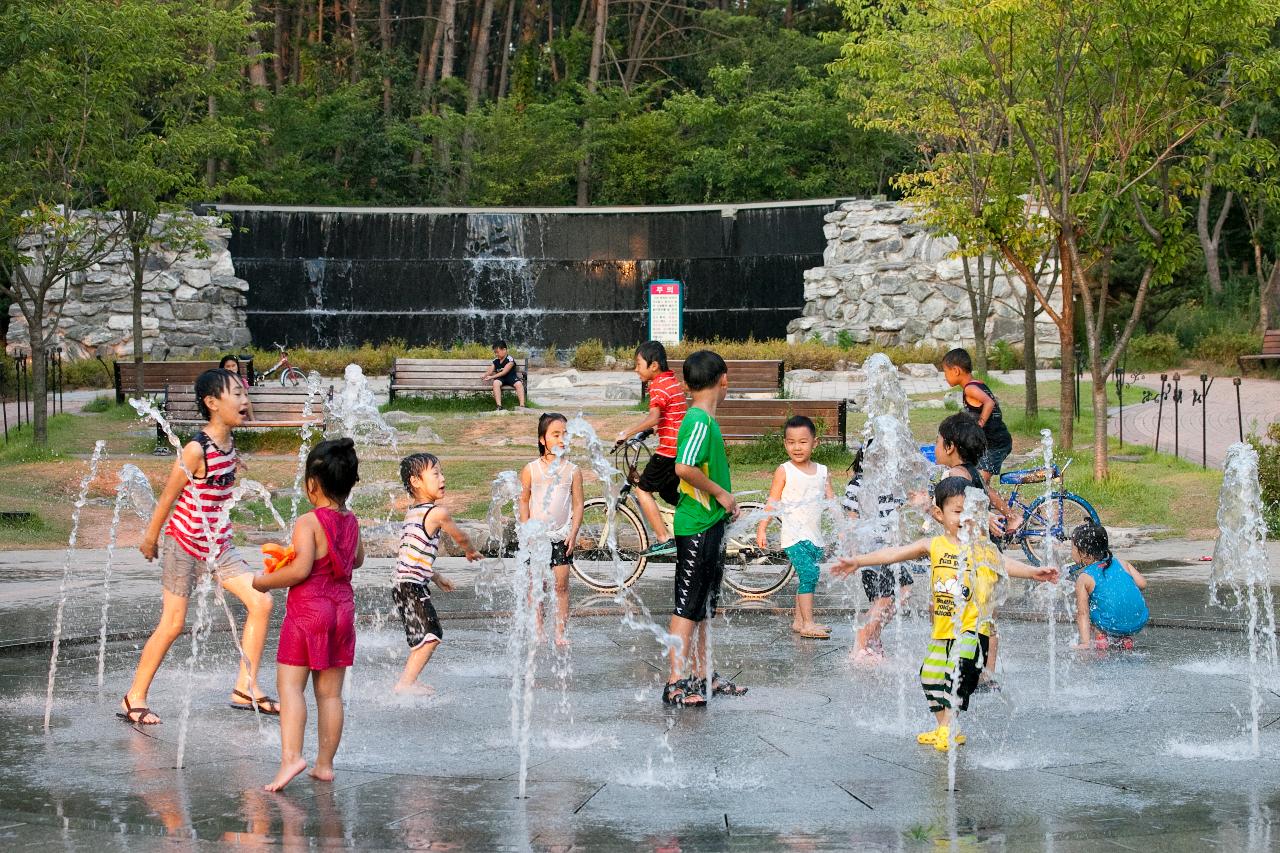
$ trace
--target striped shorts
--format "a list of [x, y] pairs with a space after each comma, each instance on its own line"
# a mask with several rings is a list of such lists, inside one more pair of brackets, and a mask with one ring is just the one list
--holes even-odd
[[959, 710], [967, 710], [969, 696], [977, 686], [981, 669], [978, 652], [978, 637], [974, 632], [961, 633], [959, 640], [931, 640], [926, 657], [920, 671], [921, 684], [931, 712], [935, 713], [951, 708], [952, 679], [958, 660], [959, 668], [959, 678], [955, 688], [955, 696], [958, 701]]

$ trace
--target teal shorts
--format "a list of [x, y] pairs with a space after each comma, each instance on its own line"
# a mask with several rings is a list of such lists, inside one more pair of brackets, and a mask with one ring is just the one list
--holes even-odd
[[802, 540], [784, 549], [790, 561], [796, 572], [799, 583], [796, 594], [811, 594], [815, 591], [820, 572], [819, 563], [825, 554], [822, 548], [807, 540]]

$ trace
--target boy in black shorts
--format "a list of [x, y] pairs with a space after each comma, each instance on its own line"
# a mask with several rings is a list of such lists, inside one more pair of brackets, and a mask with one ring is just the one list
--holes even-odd
[[698, 630], [697, 649], [706, 649], [706, 620], [714, 617], [724, 566], [724, 538], [728, 520], [738, 516], [738, 507], [731, 491], [730, 473], [723, 438], [714, 414], [728, 391], [727, 365], [718, 354], [704, 349], [690, 355], [683, 365], [684, 380], [691, 393], [693, 404], [684, 419], [678, 435], [675, 469], [680, 479], [680, 497], [674, 520], [676, 555], [674, 606], [669, 632], [681, 641], [670, 653], [670, 676], [661, 696], [666, 704], [705, 707], [707, 683], [715, 694], [739, 696], [747, 690], [706, 671], [704, 655], [695, 652], [693, 638], [695, 626]]
[[675, 470], [678, 434], [688, 408], [683, 386], [668, 367], [665, 347], [659, 341], [648, 341], [639, 346], [635, 355], [635, 372], [647, 386], [649, 401], [649, 414], [643, 421], [617, 434], [618, 443], [649, 430], [657, 430], [659, 445], [641, 474], [637, 486], [636, 496], [646, 520], [654, 534], [654, 542], [640, 555], [646, 557], [675, 553], [675, 547], [653, 495], [658, 494], [672, 507], [678, 504], [680, 480]]
[[515, 360], [509, 353], [506, 341], [498, 340], [493, 345], [494, 358], [492, 364], [492, 369], [485, 374], [481, 381], [491, 381], [497, 411], [503, 410], [502, 395], [504, 388], [511, 388], [516, 392], [519, 408], [525, 408], [525, 388]]

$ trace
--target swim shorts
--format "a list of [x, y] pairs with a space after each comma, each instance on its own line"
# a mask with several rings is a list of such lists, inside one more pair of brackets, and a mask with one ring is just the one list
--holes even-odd
[[393, 586], [392, 595], [399, 616], [403, 622], [407, 641], [411, 649], [417, 649], [428, 643], [442, 640], [443, 632], [426, 584], [398, 583]]
[[722, 519], [703, 531], [687, 536], [675, 536], [676, 550], [673, 615], [697, 622], [714, 617], [724, 570], [724, 539], [727, 523]]
[[[198, 581], [209, 569], [209, 561], [190, 554], [171, 537], [166, 536], [162, 546], [162, 586], [166, 591], [185, 598], [189, 598]], [[214, 579], [222, 583], [240, 575], [252, 572], [250, 566], [234, 547], [228, 547], [214, 562]]]
[[679, 489], [680, 481], [675, 471], [675, 459], [654, 454], [650, 459], [640, 476], [637, 486], [640, 490], [661, 496], [664, 501], [670, 505], [675, 506], [679, 500]]

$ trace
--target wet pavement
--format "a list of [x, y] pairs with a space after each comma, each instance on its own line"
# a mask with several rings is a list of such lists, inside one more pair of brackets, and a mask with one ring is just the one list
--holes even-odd
[[[174, 770], [190, 640], [179, 639], [149, 698], [165, 724], [139, 732], [112, 716], [158, 609], [156, 570], [124, 552], [115, 580], [103, 687], [96, 680], [102, 551], [88, 551], [75, 559], [51, 733], [42, 733], [50, 628], [63, 561], [54, 552], [7, 553], [0, 560], [0, 844], [14, 848], [184, 849], [242, 846], [466, 849], [842, 850], [859, 849], [1126, 850], [1273, 850], [1273, 812], [1280, 807], [1280, 693], [1264, 693], [1260, 758], [1248, 757], [1246, 667], [1241, 637], [1223, 611], [1208, 607], [1196, 564], [1168, 564], [1150, 594], [1152, 612], [1165, 621], [1217, 626], [1217, 631], [1156, 626], [1143, 634], [1134, 653], [1100, 657], [1069, 652], [1070, 626], [1056, 625], [1055, 690], [1050, 690], [1048, 624], [1014, 618], [1025, 605], [1010, 601], [1001, 624], [1000, 693], [976, 695], [961, 725], [970, 740], [957, 754], [956, 791], [947, 793], [947, 757], [913, 740], [929, 723], [916, 674], [925, 646], [926, 620], [915, 613], [886, 632], [887, 662], [869, 670], [849, 663], [853, 621], [866, 606], [860, 589], [825, 586], [818, 603], [835, 632], [829, 641], [799, 640], [773, 608], [790, 604], [785, 591], [768, 604], [731, 607], [712, 634], [717, 669], [751, 688], [743, 698], [716, 697], [707, 710], [663, 708], [661, 647], [648, 629], [625, 626], [609, 598], [574, 596], [575, 615], [568, 654], [540, 653], [527, 800], [516, 799], [518, 761], [509, 721], [508, 594], [488, 595], [479, 570], [456, 570], [459, 592], [438, 595], [446, 641], [423, 675], [436, 695], [404, 700], [388, 694], [406, 653], [403, 633], [389, 613], [386, 560], [358, 573], [358, 654], [347, 683], [347, 721], [333, 784], [301, 777], [279, 796], [259, 792], [279, 761], [277, 723], [226, 707], [236, 656], [221, 608], [211, 605], [216, 630], [191, 679], [192, 710], [185, 766]], [[637, 584], [638, 597], [665, 627], [670, 573], [658, 563]]]

